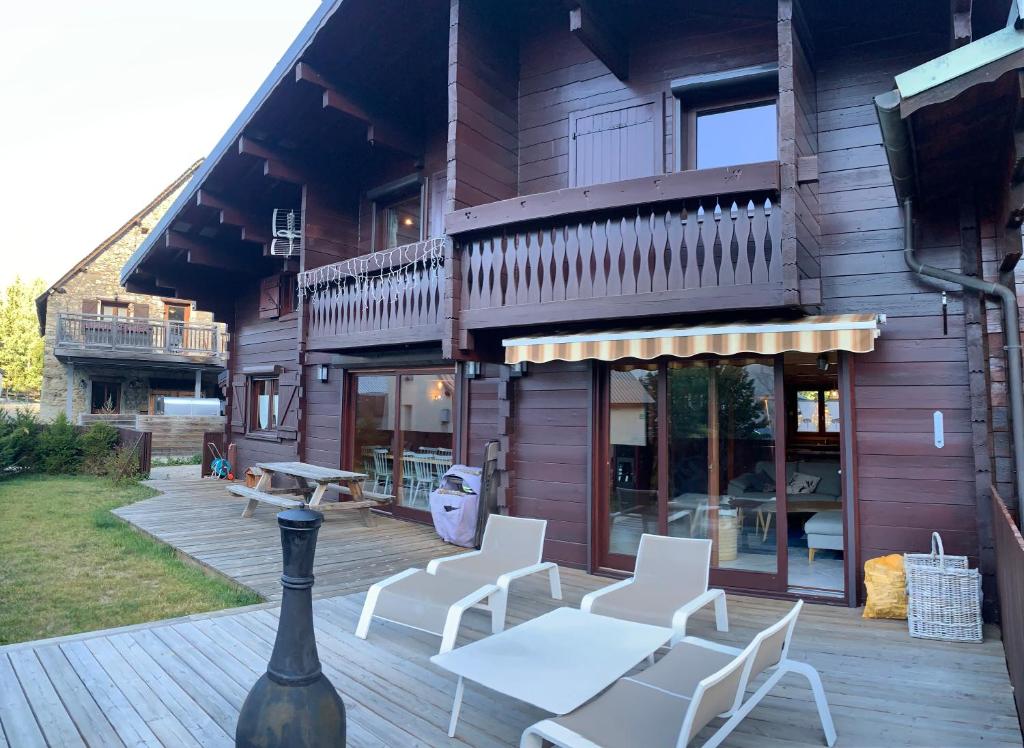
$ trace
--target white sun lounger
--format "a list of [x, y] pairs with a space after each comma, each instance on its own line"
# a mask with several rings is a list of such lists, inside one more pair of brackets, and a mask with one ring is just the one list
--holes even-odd
[[558, 565], [541, 561], [546, 525], [545, 520], [489, 515], [480, 550], [431, 561], [426, 569], [409, 569], [370, 586], [356, 630], [356, 637], [366, 639], [373, 618], [397, 623], [442, 637], [440, 653], [450, 651], [454, 646], [463, 614], [469, 607], [480, 606], [490, 610], [492, 633], [504, 630], [509, 588], [513, 580], [535, 573], [548, 572], [552, 598], [562, 599]]
[[676, 641], [685, 636], [688, 619], [693, 613], [714, 602], [717, 630], [728, 631], [728, 619], [725, 593], [719, 589], [708, 589], [712, 540], [681, 538], [645, 534], [641, 536], [636, 560], [634, 576], [585, 595], [580, 606], [583, 611], [654, 625], [674, 628]]
[[[622, 678], [597, 698], [567, 715], [535, 723], [523, 733], [519, 748], [540, 748], [544, 740], [565, 748], [630, 748], [641, 745], [650, 748], [684, 748], [716, 717], [728, 718], [701, 747], [717, 748], [787, 672], [795, 672], [806, 678], [810, 684], [828, 746], [835, 744], [836, 734], [820, 678], [814, 667], [788, 659], [788, 650], [796, 620], [802, 605], [800, 600], [784, 618], [761, 632], [742, 650], [691, 637], [684, 638], [656, 664], [636, 675]], [[771, 674], [749, 698], [744, 699], [749, 683], [766, 671]]]

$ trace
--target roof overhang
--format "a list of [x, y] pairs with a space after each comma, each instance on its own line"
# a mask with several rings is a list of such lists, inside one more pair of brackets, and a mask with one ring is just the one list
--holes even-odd
[[345, 0], [324, 0], [314, 13], [250, 100], [214, 147], [210, 154], [197, 169], [188, 185], [171, 206], [163, 217], [131, 256], [121, 270], [120, 283], [127, 286], [132, 276], [144, 260], [158, 245], [167, 230], [173, 225], [183, 208], [195, 202], [198, 190], [224, 157], [235, 149], [246, 125], [269, 97], [276, 87], [285, 81], [293, 78], [294, 67], [312, 42], [321, 28]]

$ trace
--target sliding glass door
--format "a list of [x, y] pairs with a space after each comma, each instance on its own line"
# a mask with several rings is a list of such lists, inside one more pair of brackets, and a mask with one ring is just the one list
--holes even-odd
[[600, 565], [626, 570], [632, 569], [641, 533], [712, 539], [712, 577], [716, 584], [743, 588], [780, 590], [786, 581], [777, 571], [785, 565], [785, 544], [779, 545], [775, 538], [785, 536], [785, 486], [774, 481], [785, 436], [779, 428], [781, 371], [771, 357], [713, 361], [682, 360], [643, 365], [609, 364], [604, 395], [605, 474], [598, 527]]
[[354, 469], [369, 475], [368, 488], [393, 497], [394, 513], [425, 521], [429, 520], [429, 496], [452, 463], [453, 429], [454, 370], [418, 370], [361, 372], [351, 376], [349, 401], [352, 407], [349, 465]]

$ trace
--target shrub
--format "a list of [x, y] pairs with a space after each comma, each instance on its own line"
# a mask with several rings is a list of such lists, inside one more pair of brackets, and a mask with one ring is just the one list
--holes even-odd
[[117, 445], [118, 435], [117, 429], [108, 423], [100, 421], [93, 423], [81, 437], [82, 461], [82, 466], [85, 472], [100, 475], [106, 474], [113, 451]]
[[0, 411], [0, 478], [37, 469], [39, 465], [39, 447], [38, 442], [41, 426], [34, 414], [26, 410], [19, 410], [13, 417], [5, 411]]
[[114, 448], [108, 455], [104, 468], [104, 473], [116, 487], [134, 483], [146, 477], [140, 469], [137, 445], [125, 444]]
[[82, 458], [81, 438], [77, 430], [62, 412], [53, 423], [47, 425], [43, 428], [39, 438], [40, 466], [43, 471], [52, 474], [72, 474], [78, 472], [81, 466]]

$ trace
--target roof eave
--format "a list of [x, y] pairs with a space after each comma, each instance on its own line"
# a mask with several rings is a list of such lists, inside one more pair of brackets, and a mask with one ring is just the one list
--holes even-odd
[[274, 90], [285, 78], [299, 60], [320, 29], [344, 0], [325, 0], [317, 9], [267, 77], [209, 154], [186, 187], [154, 228], [126, 262], [121, 271], [120, 282], [125, 285], [145, 258], [176, 219], [181, 210], [194, 199], [197, 191], [209, 175], [242, 134], [245, 127]]

